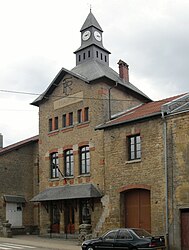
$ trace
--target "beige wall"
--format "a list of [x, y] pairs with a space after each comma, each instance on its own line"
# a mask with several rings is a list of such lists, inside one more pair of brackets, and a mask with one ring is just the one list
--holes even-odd
[[[164, 199], [165, 191], [165, 186], [163, 152], [163, 137], [162, 122], [160, 118], [143, 122], [133, 123], [111, 129], [107, 129], [104, 134], [105, 162], [105, 192], [109, 197], [109, 203], [107, 207], [109, 210], [109, 215], [104, 226], [106, 229], [114, 227], [124, 226], [124, 216], [120, 210], [121, 192], [129, 188], [135, 188], [147, 186], [150, 190], [151, 196], [151, 230], [153, 234], [164, 234], [165, 230], [165, 197]], [[132, 161], [128, 161], [128, 151], [127, 136], [138, 134], [140, 132], [141, 140], [141, 151], [142, 153], [141, 160]]]
[[[39, 117], [40, 121], [39, 134], [39, 155], [40, 177], [40, 192], [49, 187], [60, 185], [65, 185], [65, 179], [60, 176], [60, 178], [55, 180], [50, 179], [49, 175], [50, 171], [50, 166], [49, 155], [54, 150], [58, 151], [59, 157], [59, 168], [64, 174], [63, 157], [63, 152], [65, 148], [72, 147], [74, 152], [74, 178], [66, 178], [66, 184], [79, 184], [89, 182], [94, 184], [104, 193], [105, 189], [104, 184], [105, 180], [104, 170], [104, 148], [103, 131], [95, 130], [96, 126], [103, 123], [108, 120], [109, 114], [109, 103], [108, 98], [110, 85], [102, 82], [93, 84], [89, 84], [72, 77], [72, 84], [68, 96], [64, 96], [62, 83], [60, 83], [53, 92], [48, 100], [41, 104], [39, 108]], [[115, 106], [115, 100], [112, 106], [112, 113], [123, 111], [127, 107], [131, 107], [141, 102], [116, 87], [111, 90], [111, 98], [119, 100]], [[91, 168], [90, 175], [81, 176], [79, 173], [79, 159], [78, 150], [80, 145], [89, 143], [90, 151]], [[95, 203], [94, 211], [92, 215], [93, 225], [93, 230], [97, 231], [101, 231], [104, 218], [106, 217], [106, 212], [104, 212], [105, 205], [107, 201], [102, 199], [102, 204]], [[77, 124], [77, 110], [84, 108], [85, 107], [89, 107], [89, 122], [81, 124]], [[62, 129], [62, 115], [73, 111], [74, 117], [74, 124], [72, 127]], [[59, 130], [49, 133], [48, 122], [50, 118], [56, 117], [57, 115], [59, 118]], [[44, 208], [41, 211], [41, 227], [45, 227], [43, 220], [47, 220]], [[65, 78], [69, 78], [70, 76], [66, 74]], [[74, 97], [79, 96], [81, 100]], [[41, 232], [46, 230], [41, 228]], [[124, 98], [127, 101], [123, 101]]]

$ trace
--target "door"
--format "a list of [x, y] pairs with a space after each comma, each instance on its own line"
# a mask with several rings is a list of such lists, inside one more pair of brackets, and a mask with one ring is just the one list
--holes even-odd
[[16, 227], [21, 227], [22, 225], [22, 204], [20, 203], [6, 203], [6, 220], [8, 220], [11, 225], [11, 226]]
[[51, 205], [51, 232], [54, 233], [59, 233], [60, 231], [60, 213], [57, 202], [52, 202]]
[[125, 227], [129, 227], [142, 228], [148, 231], [149, 233], [151, 230], [151, 213], [150, 196], [150, 192], [149, 190], [141, 189], [134, 189], [127, 191], [125, 194]]
[[72, 205], [68, 203], [66, 207], [65, 208], [64, 216], [65, 220], [65, 233], [68, 234], [74, 234], [75, 232], [75, 218], [74, 209]]
[[188, 250], [189, 248], [189, 209], [185, 209], [187, 210], [181, 210], [181, 249], [184, 250]]

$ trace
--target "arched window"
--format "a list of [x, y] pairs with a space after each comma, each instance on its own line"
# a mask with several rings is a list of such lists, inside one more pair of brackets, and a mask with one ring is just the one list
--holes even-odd
[[84, 146], [80, 148], [80, 174], [89, 174], [90, 172], [90, 155], [89, 146]]
[[51, 178], [58, 178], [59, 176], [59, 166], [58, 153], [56, 152], [52, 153], [50, 155], [50, 172]]
[[71, 149], [67, 150], [64, 153], [64, 162], [65, 172], [65, 176], [73, 176], [74, 174], [74, 163], [73, 150]]

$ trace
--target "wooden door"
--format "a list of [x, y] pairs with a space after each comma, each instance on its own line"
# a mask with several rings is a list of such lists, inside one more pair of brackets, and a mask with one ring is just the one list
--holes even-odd
[[149, 233], [151, 230], [151, 213], [150, 196], [150, 192], [149, 190], [141, 189], [132, 189], [134, 190], [130, 190], [125, 193], [125, 227], [129, 227], [142, 228], [148, 231]]
[[65, 221], [65, 233], [68, 234], [74, 234], [75, 232], [75, 217], [74, 210], [73, 206], [69, 204], [69, 205], [66, 206], [64, 215]]
[[189, 248], [189, 209], [185, 209], [187, 210], [181, 210], [181, 249], [184, 250], [188, 250]]
[[60, 233], [60, 212], [58, 206], [59, 205], [55, 202], [52, 202], [51, 205], [51, 232], [54, 233]]

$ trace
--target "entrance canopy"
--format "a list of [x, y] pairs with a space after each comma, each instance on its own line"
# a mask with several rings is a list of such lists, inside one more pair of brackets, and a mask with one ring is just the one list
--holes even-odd
[[25, 196], [13, 195], [4, 195], [3, 197], [5, 202], [10, 203], [26, 203], [26, 201], [24, 197]]
[[86, 198], [95, 198], [102, 197], [102, 195], [100, 191], [92, 184], [88, 184], [90, 183], [86, 184], [70, 185], [68, 185], [55, 187], [49, 188], [46, 189], [34, 197], [33, 197], [31, 201], [36, 202], [50, 201], [57, 200], [79, 199]]

